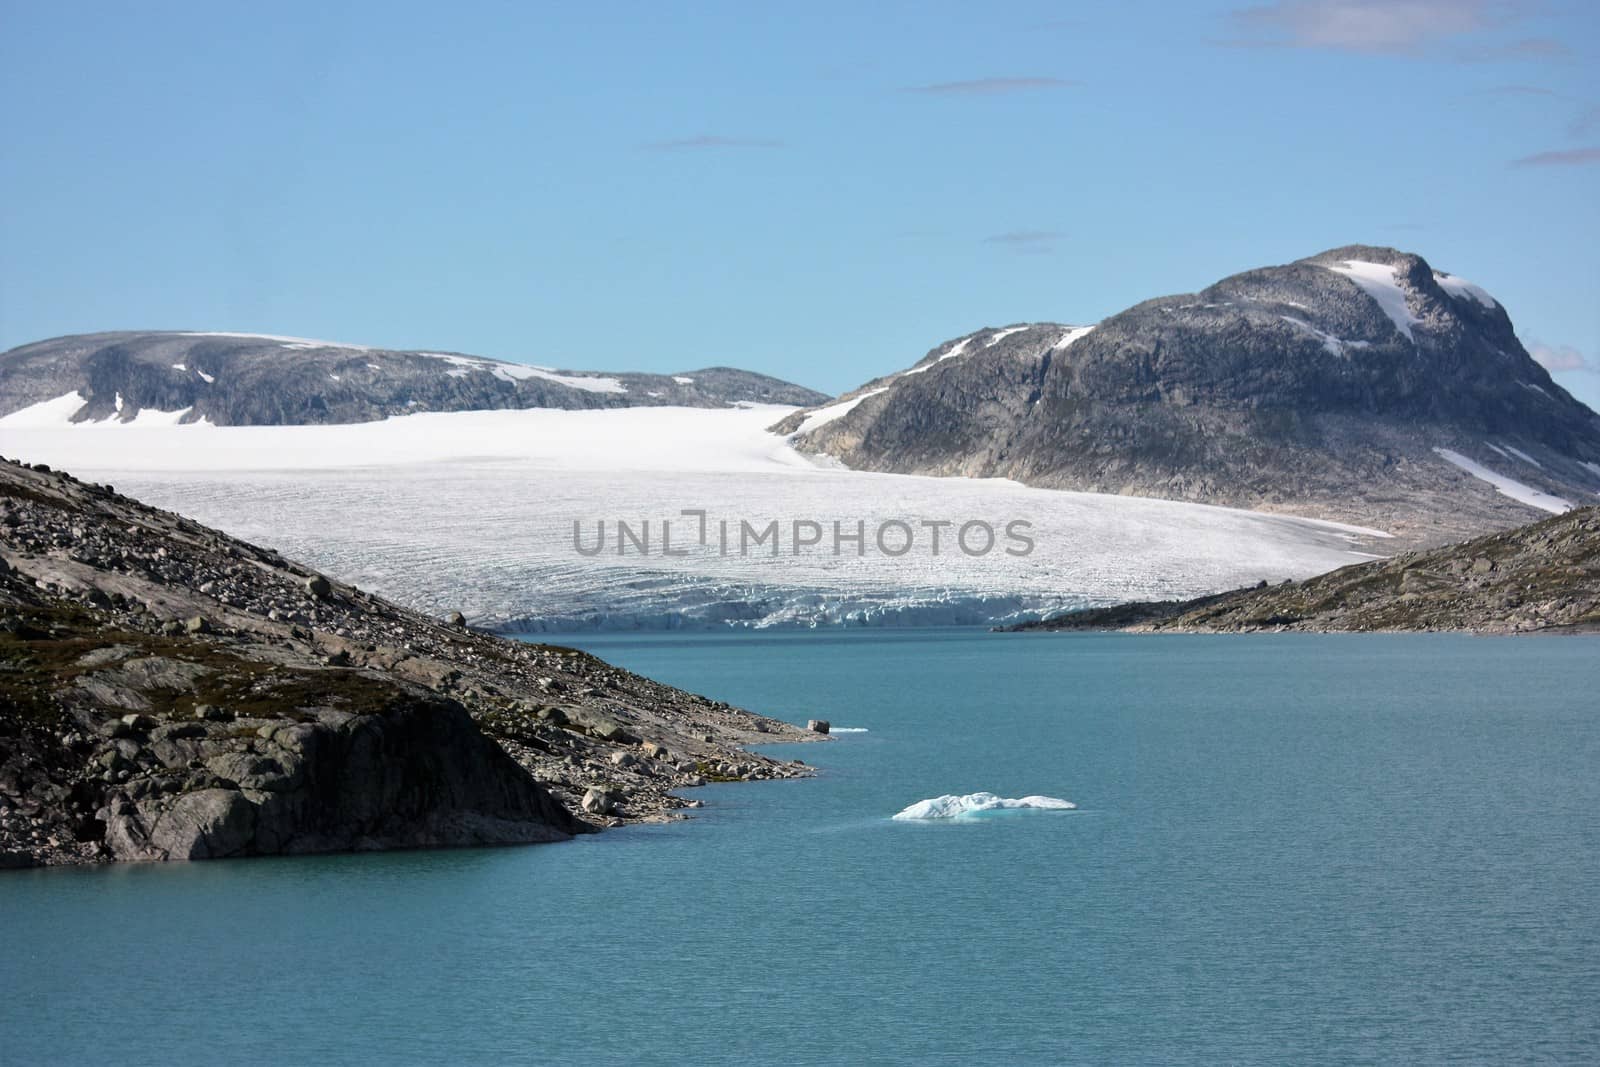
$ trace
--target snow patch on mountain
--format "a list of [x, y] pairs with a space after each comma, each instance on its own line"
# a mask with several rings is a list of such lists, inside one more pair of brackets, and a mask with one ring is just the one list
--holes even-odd
[[1057, 351], [1064, 350], [1072, 345], [1076, 341], [1093, 331], [1097, 324], [1092, 324], [1087, 326], [1068, 326], [1061, 338], [1052, 344], [1051, 349]]
[[1406, 294], [1397, 280], [1397, 269], [1393, 266], [1357, 260], [1349, 260], [1337, 265], [1326, 265], [1328, 269], [1347, 277], [1372, 297], [1403, 335], [1414, 342], [1412, 328], [1422, 321], [1410, 311]]
[[1292, 316], [1280, 315], [1281, 319], [1321, 341], [1323, 348], [1331, 354], [1338, 356], [1344, 355], [1347, 348], [1359, 349], [1369, 347], [1369, 342], [1361, 341], [1346, 341], [1329, 333], [1320, 330], [1305, 321]]
[[[146, 429], [178, 426], [191, 411], [192, 406], [169, 412], [147, 407], [141, 409], [130, 418], [124, 420], [112, 414], [98, 420], [73, 421], [88, 403], [80, 392], [72, 392], [57, 398], [32, 405], [0, 418], [0, 429], [7, 430], [7, 443], [17, 439], [12, 436], [14, 432], [29, 430], [104, 430], [115, 431], [130, 428]], [[91, 446], [89, 450], [92, 454], [111, 455], [119, 450], [119, 445], [104, 449]], [[119, 394], [114, 408], [119, 415], [125, 408]]]
[[1543, 464], [1532, 456], [1510, 445], [1505, 445], [1505, 451], [1537, 468], [1543, 469]]
[[985, 343], [984, 348], [992, 347], [1006, 338], [1029, 328], [1026, 324], [997, 330], [989, 336]]
[[333, 348], [360, 351], [372, 351], [371, 346], [367, 346], [287, 336], [237, 332], [213, 331], [183, 332], [181, 336], [200, 337], [220, 337], [258, 340], [276, 342], [285, 348], [300, 349]]
[[1442, 272], [1434, 272], [1433, 277], [1436, 283], [1450, 295], [1458, 299], [1472, 299], [1484, 306], [1491, 309], [1498, 306], [1498, 302], [1482, 288], [1461, 278]]
[[524, 363], [503, 363], [498, 360], [483, 360], [465, 355], [452, 355], [445, 352], [417, 352], [433, 360], [441, 360], [457, 367], [450, 374], [451, 378], [462, 378], [475, 371], [486, 371], [503, 382], [518, 382], [536, 378], [572, 389], [581, 389], [585, 392], [606, 392], [620, 395], [628, 389], [619, 379], [606, 377], [601, 374], [558, 374], [544, 366], [531, 366]]
[[627, 392], [627, 386], [618, 379], [605, 376], [564, 375], [543, 367], [441, 353], [421, 352], [417, 355], [448, 362], [458, 369], [448, 372], [451, 377], [459, 377], [478, 371], [486, 371], [503, 381], [512, 382], [535, 379], [550, 381], [564, 386], [589, 392], [618, 394]]
[[972, 338], [968, 337], [959, 340], [947, 351], [928, 363], [910, 368], [900, 373], [901, 377], [923, 373], [939, 363], [962, 356], [966, 351], [971, 342]]
[[805, 434], [824, 426], [846, 415], [862, 402], [869, 398], [880, 394], [886, 391], [886, 387], [867, 391], [853, 398], [817, 409], [808, 415], [796, 430], [796, 434]]
[[1557, 514], [1570, 510], [1573, 505], [1568, 501], [1544, 492], [1496, 472], [1452, 450], [1434, 447], [1433, 451], [1449, 462], [1476, 478], [1488, 483], [1503, 495], [1534, 508]]
[[11, 430], [34, 428], [62, 428], [72, 426], [72, 420], [88, 402], [79, 391], [74, 391], [53, 399], [37, 403], [0, 418], [0, 428]]
[[146, 429], [178, 426], [187, 415], [192, 411], [192, 407], [187, 407], [175, 411], [167, 412], [151, 408], [143, 408], [131, 419], [121, 422], [109, 420], [111, 424], [130, 428]]

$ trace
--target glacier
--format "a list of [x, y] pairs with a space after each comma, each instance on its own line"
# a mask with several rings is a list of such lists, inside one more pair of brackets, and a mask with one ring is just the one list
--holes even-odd
[[[302, 560], [334, 576], [428, 613], [461, 610], [474, 624], [514, 631], [990, 625], [1129, 600], [1187, 597], [1262, 581], [1296, 580], [1381, 553], [1383, 533], [1335, 523], [1181, 502], [1031, 488], [1007, 480], [942, 478], [851, 471], [826, 458], [806, 455], [766, 429], [794, 408], [756, 405], [725, 409], [631, 408], [572, 411], [542, 409], [413, 414], [369, 423], [298, 426], [175, 425], [173, 418], [71, 423], [83, 399], [69, 394], [0, 418], [0, 455], [54, 466]], [[830, 553], [721, 555], [714, 538], [680, 556], [575, 552], [575, 523], [592, 533], [597, 523], [673, 520], [676, 540], [687, 509], [730, 520], [864, 524], [940, 521], [1026, 522], [1037, 549], [1028, 555]]]
[[964, 795], [947, 794], [914, 803], [893, 816], [893, 820], [912, 821], [970, 818], [1000, 811], [1067, 811], [1076, 809], [1076, 804], [1059, 798], [1035, 795], [1018, 798], [1005, 798], [989, 792], [982, 791]]

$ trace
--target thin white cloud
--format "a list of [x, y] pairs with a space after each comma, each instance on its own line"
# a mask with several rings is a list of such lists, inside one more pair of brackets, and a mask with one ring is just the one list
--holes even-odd
[[1050, 230], [1015, 230], [984, 237], [983, 243], [1002, 247], [1019, 254], [1045, 254], [1055, 251], [1058, 243], [1067, 236], [1064, 232]]
[[[1531, 10], [1531, 0], [1276, 0], [1233, 11], [1230, 21], [1240, 36], [1225, 43], [1242, 46], [1329, 49], [1364, 53], [1401, 55], [1426, 53], [1467, 36], [1507, 25]], [[1482, 60], [1549, 57], [1567, 51], [1561, 43], [1543, 38], [1531, 38], [1481, 47], [1457, 54], [1456, 58]]]
[[1576, 347], [1569, 345], [1549, 345], [1536, 341], [1529, 341], [1526, 347], [1534, 360], [1552, 372], [1577, 371], [1586, 371], [1592, 373], [1600, 373], [1600, 369], [1587, 359]]
[[759, 148], [766, 149], [782, 147], [782, 143], [776, 140], [745, 137], [736, 137], [707, 134], [701, 134], [683, 138], [652, 142], [641, 146], [648, 151], [666, 152], [723, 149]]
[[1575, 138], [1587, 136], [1600, 130], [1600, 105], [1589, 105], [1569, 124], [1568, 133]]
[[1511, 97], [1558, 97], [1558, 93], [1551, 89], [1543, 87], [1523, 85], [1502, 85], [1481, 90], [1479, 95], [1487, 95]]
[[1577, 166], [1600, 163], [1600, 147], [1586, 147], [1575, 149], [1546, 151], [1519, 158], [1512, 161], [1512, 165], [1520, 167]]
[[1526, 38], [1502, 44], [1470, 49], [1460, 53], [1459, 58], [1468, 62], [1484, 62], [1526, 60], [1548, 60], [1565, 59], [1571, 56], [1571, 50], [1565, 43], [1551, 38]]
[[938, 95], [993, 95], [1019, 92], [1060, 89], [1081, 86], [1081, 82], [1053, 77], [1039, 76], [1010, 76], [1006, 77], [993, 77], [937, 83], [907, 88], [907, 92]]

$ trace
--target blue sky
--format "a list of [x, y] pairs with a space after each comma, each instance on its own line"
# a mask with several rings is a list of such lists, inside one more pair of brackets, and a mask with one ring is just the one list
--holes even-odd
[[914, 361], [937, 342], [982, 326], [1030, 320], [1092, 322], [1149, 296], [1193, 290], [1234, 272], [1356, 242], [1398, 245], [1491, 290], [1567, 388], [1600, 407], [1600, 6], [1583, 0], [1347, 0], [1095, 3], [497, 4], [62, 5], [0, 1], [0, 349], [63, 333], [128, 328], [245, 330], [458, 351], [571, 367], [671, 371], [713, 364], [743, 365], [835, 392]]

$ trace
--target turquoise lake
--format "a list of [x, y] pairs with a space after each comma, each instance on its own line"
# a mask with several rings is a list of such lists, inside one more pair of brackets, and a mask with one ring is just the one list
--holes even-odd
[[[1216, 637], [852, 631], [771, 635], [586, 635], [571, 642], [653, 677], [796, 722], [815, 716], [871, 732], [773, 750], [819, 766], [815, 780], [705, 787], [692, 821], [616, 831], [557, 846], [4, 873], [0, 878], [0, 1063], [672, 1063], [1100, 1064], [1105, 1063], [1600, 1062], [1600, 639], [1304, 635]], [[1068, 798], [1078, 811], [1019, 813], [939, 824], [897, 823], [888, 817], [921, 798], [975, 791]]]

